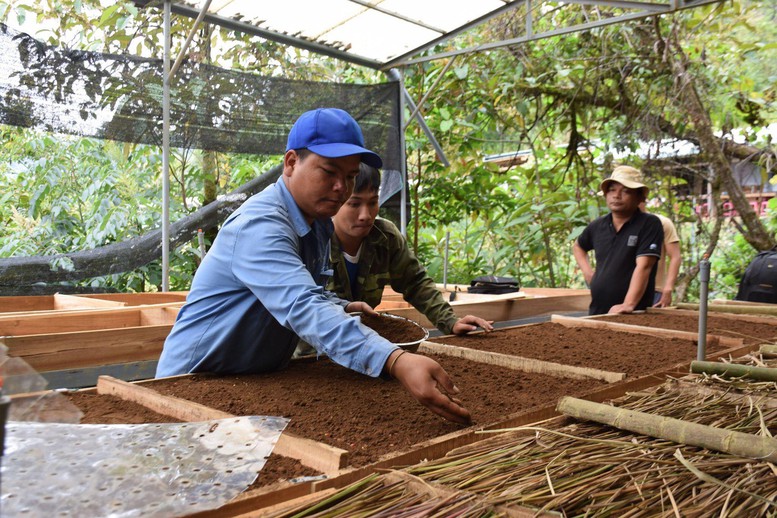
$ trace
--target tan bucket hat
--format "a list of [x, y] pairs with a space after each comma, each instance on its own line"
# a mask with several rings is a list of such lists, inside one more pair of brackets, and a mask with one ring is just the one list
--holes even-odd
[[642, 189], [646, 197], [649, 189], [642, 181], [642, 175], [639, 170], [630, 166], [617, 166], [612, 172], [610, 176], [601, 182], [600, 189], [602, 193], [606, 193], [607, 185], [611, 182], [616, 182], [630, 189]]

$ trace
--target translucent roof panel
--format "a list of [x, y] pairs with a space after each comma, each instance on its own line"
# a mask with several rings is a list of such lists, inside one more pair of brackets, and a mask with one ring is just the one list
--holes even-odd
[[[286, 0], [275, 2], [267, 2], [252, 0], [212, 0], [207, 13], [222, 19], [230, 20], [236, 28], [245, 24], [244, 30], [269, 37], [273, 35], [311, 42], [329, 48], [332, 54], [348, 59], [370, 63], [376, 67], [402, 56], [417, 52], [495, 11], [501, 12], [512, 0], [320, 0]], [[205, 1], [173, 1], [173, 11], [181, 12], [181, 5], [199, 12]]]
[[[382, 69], [474, 51], [484, 51], [499, 47], [520, 44], [545, 37], [556, 36], [718, 2], [723, 0], [564, 0], [390, 0], [289, 0], [271, 1], [249, 0], [211, 0], [205, 19], [209, 22], [239, 31], [377, 69]], [[520, 9], [527, 26], [525, 33], [500, 42], [485, 42], [472, 49], [449, 50], [436, 55], [420, 56], [421, 52], [434, 46], [511, 9]], [[532, 19], [558, 9], [574, 9], [578, 16], [567, 16], [571, 25], [558, 27], [552, 19], [543, 31], [535, 32]], [[207, 0], [170, 0], [173, 12], [197, 18]], [[134, 0], [137, 5], [159, 7], [162, 3], [155, 0]]]

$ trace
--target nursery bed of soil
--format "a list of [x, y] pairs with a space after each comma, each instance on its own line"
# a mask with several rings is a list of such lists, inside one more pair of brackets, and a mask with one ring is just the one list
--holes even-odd
[[[672, 339], [615, 331], [586, 328], [572, 328], [554, 323], [543, 323], [461, 336], [447, 336], [430, 339], [434, 342], [577, 366], [594, 368], [614, 372], [622, 372], [632, 377], [649, 374], [683, 362], [696, 359], [696, 343], [690, 340]], [[722, 348], [709, 346], [708, 351], [720, 350]]]
[[[726, 337], [743, 338], [745, 344], [759, 345], [765, 341], [774, 341], [777, 337], [777, 325], [737, 320], [735, 316], [729, 317], [723, 317], [708, 314], [707, 323], [707, 333]], [[623, 315], [609, 315], [596, 318], [604, 320], [628, 324], [686, 331], [698, 333], [698, 317], [687, 315], [673, 315], [665, 313], [638, 313]]]
[[426, 335], [425, 330], [417, 324], [406, 319], [378, 313], [378, 315], [361, 314], [360, 317], [362, 323], [374, 330], [381, 336], [394, 343], [407, 343], [422, 340]]
[[[286, 370], [268, 374], [219, 377], [201, 375], [149, 381], [143, 384], [162, 393], [193, 401], [237, 415], [275, 415], [291, 418], [287, 430], [292, 433], [349, 451], [350, 466], [356, 467], [373, 463], [386, 453], [409, 450], [415, 444], [459, 430], [464, 427], [444, 420], [422, 406], [396, 381], [387, 381], [362, 375], [323, 358], [316, 361], [293, 361]], [[603, 386], [603, 382], [562, 378], [521, 372], [462, 359], [431, 355], [449, 372], [460, 391], [458, 397], [473, 416], [473, 427], [497, 423], [512, 414], [530, 409], [554, 404], [562, 395], [580, 395]]]
[[[162, 423], [179, 423], [177, 419], [155, 412], [139, 404], [124, 400], [116, 396], [99, 394], [87, 392], [71, 392], [65, 394], [73, 404], [77, 406], [84, 414], [81, 420], [81, 424], [139, 424]], [[248, 489], [262, 487], [279, 481], [297, 477], [318, 475], [319, 473], [303, 465], [296, 460], [288, 457], [272, 454], [265, 463], [256, 481]]]

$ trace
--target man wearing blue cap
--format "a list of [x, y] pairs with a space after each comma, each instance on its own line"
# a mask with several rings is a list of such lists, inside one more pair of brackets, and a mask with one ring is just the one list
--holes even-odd
[[356, 121], [344, 110], [325, 108], [303, 113], [289, 133], [282, 174], [278, 181], [247, 201], [227, 219], [195, 275], [189, 295], [164, 346], [157, 368], [157, 377], [196, 372], [228, 374], [267, 372], [283, 368], [289, 361], [300, 338], [341, 365], [370, 376], [382, 375], [396, 378], [421, 403], [448, 420], [469, 423], [471, 414], [449, 395], [459, 392], [443, 368], [431, 358], [403, 351], [346, 313], [357, 311], [375, 313], [368, 304], [343, 300], [323, 289], [332, 273], [329, 266], [329, 244], [333, 229], [331, 218], [350, 196], [361, 162], [374, 167], [382, 167], [380, 156], [364, 147], [363, 135]]

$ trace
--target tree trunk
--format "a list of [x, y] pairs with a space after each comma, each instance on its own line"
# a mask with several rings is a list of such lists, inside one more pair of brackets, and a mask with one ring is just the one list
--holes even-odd
[[725, 188], [747, 231], [742, 233], [749, 244], [759, 251], [768, 250], [777, 244], [749, 203], [735, 177], [729, 160], [724, 153], [719, 140], [714, 134], [709, 114], [698, 93], [693, 75], [689, 70], [687, 57], [681, 47], [674, 32], [664, 41], [670, 50], [666, 55], [675, 78], [675, 82], [680, 98], [679, 109], [685, 110], [694, 127], [702, 153], [707, 159], [716, 176]]
[[[135, 238], [90, 250], [52, 256], [14, 257], [0, 260], [0, 289], [5, 291], [9, 288], [67, 281], [72, 281], [130, 271], [162, 257], [161, 228]], [[201, 208], [195, 212], [171, 224], [170, 233], [170, 250], [196, 237], [198, 229], [208, 230], [216, 228], [250, 196], [259, 192], [279, 178], [283, 167], [279, 165], [235, 190], [231, 193]]]

